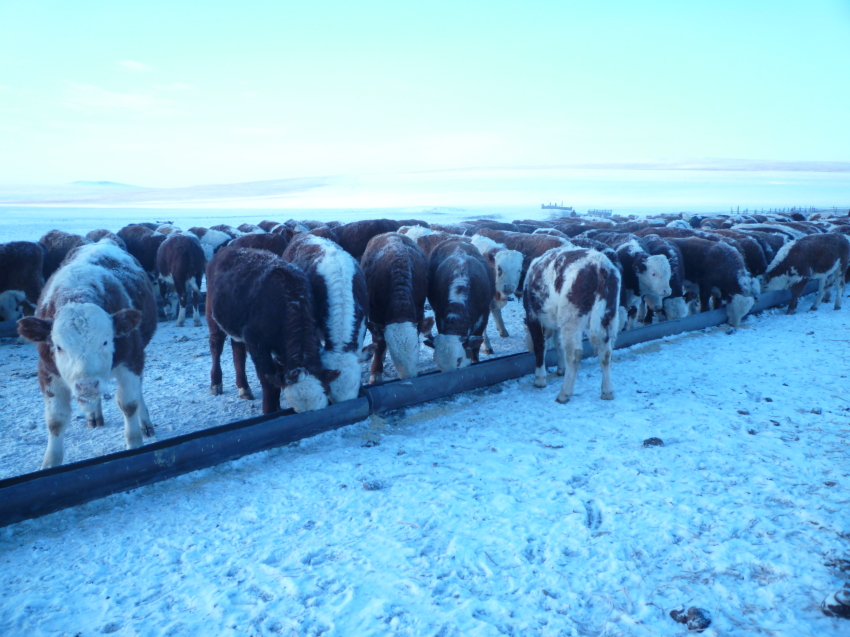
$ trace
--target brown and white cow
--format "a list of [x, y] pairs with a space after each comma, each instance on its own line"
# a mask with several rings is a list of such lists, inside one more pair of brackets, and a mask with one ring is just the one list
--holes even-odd
[[252, 233], [246, 234], [232, 241], [229, 245], [234, 247], [260, 249], [267, 250], [279, 256], [283, 256], [286, 249], [289, 244], [288, 240], [282, 235], [275, 233], [267, 233]]
[[64, 435], [71, 419], [71, 399], [75, 398], [86, 413], [89, 426], [103, 426], [101, 396], [107, 391], [110, 376], [117, 381], [116, 401], [124, 416], [126, 449], [142, 446], [142, 435], [153, 436], [154, 430], [142, 393], [142, 375], [145, 361], [144, 350], [154, 333], [157, 323], [156, 308], [152, 286], [147, 275], [131, 255], [110, 243], [100, 242], [77, 248], [44, 287], [35, 316], [19, 319], [19, 335], [38, 344], [39, 355], [38, 376], [45, 403], [45, 414], [49, 437], [42, 469], [62, 464]]
[[329, 383], [336, 379], [340, 372], [324, 370], [321, 363], [311, 288], [306, 276], [298, 267], [266, 250], [227, 247], [218, 252], [207, 267], [206, 317], [209, 330], [209, 343], [212, 356], [211, 393], [216, 396], [223, 393], [222, 374], [220, 359], [226, 338], [230, 335], [237, 384], [240, 398], [254, 399], [245, 372], [247, 352], [251, 355], [263, 392], [263, 414], [279, 411], [281, 390], [296, 412], [320, 409], [328, 405]]
[[97, 242], [101, 240], [107, 240], [112, 242], [119, 247], [126, 250], [126, 244], [119, 236], [107, 229], [97, 229], [89, 232], [85, 235], [88, 240], [92, 242]]
[[376, 235], [369, 242], [360, 262], [366, 278], [369, 301], [369, 319], [367, 324], [376, 347], [371, 369], [370, 382], [380, 382], [383, 378], [384, 358], [388, 349], [400, 379], [406, 379], [418, 376], [419, 333], [429, 334], [434, 323], [434, 318], [424, 318], [424, 308], [427, 292], [428, 265], [422, 250], [407, 236], [394, 232]]
[[667, 259], [670, 269], [669, 287], [671, 291], [670, 295], [663, 299], [657, 295], [649, 294], [644, 295], [647, 312], [644, 322], [651, 324], [654, 312], [661, 313], [668, 321], [683, 318], [689, 314], [689, 308], [685, 298], [684, 282], [686, 277], [683, 259], [680, 249], [671, 241], [655, 234], [648, 234], [642, 238], [650, 255], [664, 255]]
[[524, 288], [524, 281], [530, 263], [536, 258], [542, 255], [548, 250], [569, 245], [569, 242], [558, 237], [538, 234], [532, 234], [494, 230], [482, 227], [476, 234], [483, 236], [503, 245], [508, 249], [520, 252], [524, 256], [519, 280], [514, 293], [520, 297]]
[[361, 259], [369, 242], [373, 237], [385, 233], [397, 231], [400, 227], [399, 222], [387, 219], [374, 219], [370, 220], [360, 220], [344, 224], [334, 229], [339, 244], [356, 259]]
[[45, 281], [58, 269], [66, 257], [74, 248], [91, 242], [82, 236], [55, 229], [50, 231], [40, 238], [39, 242], [44, 248], [43, 273]]
[[607, 257], [594, 250], [561, 247], [549, 251], [532, 262], [528, 272], [526, 290], [523, 300], [526, 312], [526, 323], [536, 364], [534, 386], [546, 387], [545, 351], [547, 338], [552, 337], [558, 351], [558, 372], [565, 375], [561, 390], [556, 400], [561, 403], [567, 403], [573, 394], [576, 375], [583, 354], [582, 339], [586, 329], [602, 368], [602, 400], [610, 400], [615, 398], [610, 373], [612, 354], [618, 330], [618, 305], [620, 294], [620, 273]]
[[43, 272], [44, 250], [40, 243], [26, 241], [17, 241], [0, 244], [0, 313], [3, 321], [17, 320], [22, 314], [31, 314], [36, 306], [44, 284]]
[[324, 346], [321, 356], [322, 364], [325, 369], [339, 371], [339, 377], [330, 383], [330, 403], [337, 403], [358, 397], [362, 376], [361, 363], [368, 359], [375, 347], [363, 347], [366, 330], [368, 299], [365, 276], [359, 264], [354, 258], [333, 241], [307, 233], [302, 233], [291, 242], [282, 257], [300, 268], [306, 275], [312, 290], [315, 321], [319, 336]]
[[[501, 312], [509, 300], [516, 292], [520, 282], [524, 257], [521, 252], [509, 249], [504, 245], [477, 233], [472, 238], [472, 244], [482, 255], [486, 259], [494, 274], [495, 280], [494, 294], [490, 306], [490, 311], [499, 335], [504, 338], [509, 337]], [[484, 335], [483, 350], [485, 354], [493, 354], [493, 349], [485, 330]]]
[[[196, 327], [201, 325], [200, 315], [198, 310], [201, 284], [206, 265], [206, 258], [200, 242], [194, 235], [177, 231], [167, 236], [166, 240], [161, 243], [157, 253], [156, 272], [160, 285], [161, 295], [172, 315], [177, 314], [175, 326], [182, 327], [185, 322], [187, 305], [191, 305], [193, 312], [193, 322]], [[167, 305], [167, 299], [170, 288], [174, 290], [175, 298], [172, 305]], [[179, 313], [176, 311], [179, 304]], [[189, 297], [191, 293], [191, 304]]]
[[230, 244], [233, 240], [229, 234], [221, 231], [200, 227], [193, 227], [188, 230], [188, 233], [192, 234], [198, 238], [201, 243], [207, 262], [211, 260], [217, 251]]
[[477, 248], [466, 242], [456, 240], [443, 242], [430, 255], [428, 281], [428, 300], [434, 312], [438, 334], [430, 342], [426, 339], [426, 343], [434, 346], [434, 360], [441, 371], [449, 371], [468, 366], [479, 359], [479, 352], [483, 339], [495, 290], [495, 273]]
[[810, 310], [816, 310], [823, 299], [829, 284], [834, 282], [835, 290], [834, 309], [840, 310], [844, 291], [850, 258], [850, 237], [837, 233], [825, 233], [808, 235], [787, 244], [781, 249], [769, 266], [765, 276], [767, 291], [790, 289], [792, 296], [787, 313], [792, 314], [796, 309], [799, 297], [810, 280], [817, 280], [819, 284], [817, 296]]
[[138, 260], [144, 270], [155, 280], [156, 264], [156, 258], [159, 247], [165, 241], [167, 237], [140, 224], [131, 224], [118, 231], [118, 236], [125, 242], [128, 252]]

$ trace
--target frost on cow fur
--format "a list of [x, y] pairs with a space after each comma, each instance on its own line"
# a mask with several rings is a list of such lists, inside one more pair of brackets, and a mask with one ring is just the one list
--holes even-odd
[[326, 351], [321, 354], [322, 365], [325, 369], [341, 371], [339, 377], [330, 383], [330, 391], [329, 400], [331, 404], [353, 399], [358, 397], [361, 381], [361, 366], [358, 354], [350, 352], [338, 352]]
[[414, 323], [395, 323], [387, 325], [384, 329], [384, 338], [391, 358], [395, 366], [400, 379], [415, 378], [418, 373], [419, 341], [419, 333], [417, 327]]
[[314, 376], [302, 370], [296, 382], [283, 388], [283, 393], [286, 399], [296, 412], [301, 413], [307, 411], [322, 409], [328, 405], [328, 398], [320, 381]]
[[434, 337], [434, 361], [440, 370], [444, 372], [466, 367], [471, 364], [471, 360], [461, 342], [461, 337], [457, 335], [447, 335], [439, 334]]
[[[348, 253], [330, 241], [317, 237], [311, 237], [310, 243], [322, 246], [324, 254], [316, 266], [317, 272], [323, 277], [327, 289], [328, 321], [326, 339], [333, 343], [335, 351], [339, 351], [359, 333], [365, 335], [355, 323], [355, 301], [352, 286], [352, 281], [355, 275], [356, 262]], [[358, 345], [362, 346], [363, 339], [361, 337]]]
[[411, 226], [404, 228], [402, 228], [398, 231], [406, 230], [402, 233], [407, 235], [410, 239], [416, 242], [420, 237], [432, 234], [432, 230], [423, 226], [415, 225], [417, 226]]

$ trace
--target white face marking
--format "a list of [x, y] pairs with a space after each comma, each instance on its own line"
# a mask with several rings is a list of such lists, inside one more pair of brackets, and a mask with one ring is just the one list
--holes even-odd
[[496, 289], [504, 296], [509, 296], [514, 294], [519, 284], [522, 269], [523, 255], [519, 251], [505, 249], [498, 252], [495, 257], [496, 271]]
[[114, 351], [114, 331], [112, 317], [99, 306], [89, 303], [82, 304], [68, 303], [59, 311], [54, 320], [51, 336], [53, 343], [53, 352], [57, 368], [74, 395], [81, 403], [91, 404], [108, 388], [108, 380], [112, 367], [112, 359]]
[[446, 335], [438, 334], [434, 339], [434, 360], [439, 369], [444, 372], [466, 367], [470, 365], [472, 361], [468, 356], [466, 351], [461, 343], [460, 336], [454, 335]]
[[750, 310], [754, 304], [754, 299], [750, 296], [734, 295], [726, 307], [727, 311], [727, 315], [730, 325], [737, 327], [740, 323], [742, 319]]
[[401, 379], [412, 378], [418, 376], [419, 338], [418, 329], [414, 323], [394, 323], [386, 326], [384, 330], [384, 336], [390, 356]]
[[329, 400], [331, 404], [353, 399], [358, 397], [361, 382], [362, 372], [358, 356], [354, 353], [339, 353], [326, 351], [321, 354], [322, 365], [325, 369], [341, 371], [339, 377], [330, 383], [330, 391]]
[[689, 308], [687, 303], [683, 297], [676, 297], [664, 299], [663, 306], [668, 319], [673, 320], [683, 318], [689, 314]]
[[653, 255], [646, 259], [646, 269], [643, 273], [639, 274], [639, 281], [642, 293], [647, 294], [647, 293], [654, 294], [663, 298], [669, 296], [672, 292], [669, 285], [671, 273], [670, 265], [668, 259], [663, 255]]
[[286, 399], [296, 412], [300, 413], [306, 411], [321, 409], [328, 405], [328, 398], [320, 381], [315, 377], [307, 373], [302, 373], [297, 382], [284, 388], [283, 393]]

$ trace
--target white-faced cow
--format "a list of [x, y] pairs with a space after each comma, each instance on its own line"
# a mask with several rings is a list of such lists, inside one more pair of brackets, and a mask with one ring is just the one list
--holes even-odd
[[483, 339], [495, 290], [495, 276], [493, 270], [478, 249], [466, 242], [456, 240], [443, 242], [433, 250], [430, 257], [428, 280], [428, 300], [434, 312], [438, 334], [433, 338], [434, 360], [441, 371], [449, 371], [468, 366], [479, 359], [479, 352]]
[[[472, 238], [472, 244], [488, 262], [495, 276], [495, 285], [493, 298], [490, 305], [490, 310], [497, 330], [500, 336], [504, 338], [509, 336], [501, 313], [508, 301], [516, 292], [521, 279], [524, 256], [521, 252], [509, 249], [504, 245], [477, 233]], [[485, 330], [484, 335], [483, 350], [485, 354], [493, 354], [493, 349]]]
[[583, 352], [582, 341], [584, 330], [588, 331], [591, 343], [598, 357], [602, 371], [602, 400], [612, 400], [614, 395], [610, 372], [612, 353], [618, 331], [618, 302], [620, 295], [620, 273], [607, 257], [593, 250], [564, 247], [551, 250], [533, 261], [528, 272], [526, 290], [523, 300], [526, 312], [526, 323], [536, 363], [534, 386], [546, 387], [545, 350], [547, 341], [551, 336], [558, 350], [558, 372], [565, 375], [562, 387], [556, 400], [561, 403], [568, 403], [573, 393], [576, 376]]
[[329, 383], [336, 379], [340, 372], [324, 370], [321, 364], [311, 289], [307, 278], [299, 268], [266, 250], [227, 247], [218, 252], [207, 267], [206, 315], [212, 359], [211, 378], [211, 393], [219, 396], [223, 391], [220, 359], [226, 338], [230, 335], [237, 385], [240, 398], [253, 399], [245, 371], [246, 353], [250, 353], [263, 391], [263, 414], [279, 411], [281, 389], [289, 404], [298, 412], [320, 409], [328, 405]]
[[322, 364], [325, 369], [339, 371], [339, 377], [330, 383], [330, 402], [335, 403], [357, 398], [361, 383], [361, 363], [368, 359], [375, 347], [371, 346], [364, 349], [368, 300], [365, 276], [360, 266], [354, 258], [333, 241], [307, 233], [302, 233], [295, 238], [283, 254], [284, 258], [297, 266], [305, 273], [312, 289], [316, 328], [324, 347], [321, 356]]
[[418, 373], [419, 333], [429, 334], [434, 322], [432, 317], [424, 318], [424, 308], [427, 292], [427, 279], [428, 265], [422, 250], [407, 236], [394, 232], [374, 236], [368, 244], [360, 262], [366, 278], [369, 297], [368, 327], [376, 347], [371, 369], [370, 382], [380, 382], [383, 378], [384, 357], [388, 349], [400, 379], [415, 378]]
[[660, 313], [667, 319], [674, 320], [688, 316], [689, 308], [685, 298], [684, 281], [686, 277], [685, 275], [683, 259], [681, 252], [675, 243], [656, 234], [648, 234], [642, 238], [651, 255], [665, 255], [670, 267], [669, 287], [672, 293], [663, 299], [656, 295], [648, 294], [644, 296], [647, 311], [644, 323], [651, 323], [655, 312]]
[[725, 304], [730, 325], [737, 326], [753, 305], [760, 288], [758, 282], [752, 278], [746, 268], [743, 258], [735, 248], [721, 241], [711, 241], [697, 237], [679, 238], [670, 238], [681, 250], [687, 282], [698, 286], [701, 311], [709, 310], [709, 299], [714, 294]]
[[[169, 291], [173, 289], [175, 297], [170, 308], [172, 316], [177, 313], [175, 325], [181, 328], [185, 322], [187, 305], [191, 305], [193, 312], [193, 321], [195, 326], [200, 326], [201, 322], [198, 307], [200, 299], [200, 288], [206, 265], [206, 258], [200, 242], [194, 235], [177, 231], [170, 234], [161, 244], [158, 250], [156, 262], [156, 271], [163, 300], [167, 302]], [[179, 304], [179, 313], [176, 311]]]
[[787, 244], [782, 248], [771, 263], [765, 275], [765, 282], [768, 290], [782, 290], [790, 288], [792, 296], [787, 312], [791, 315], [796, 309], [800, 294], [811, 279], [819, 282], [817, 296], [810, 310], [816, 310], [823, 299], [829, 283], [834, 283], [835, 289], [834, 309], [840, 310], [844, 291], [850, 258], [850, 237], [837, 233], [808, 235]]
[[126, 449], [142, 446], [142, 435], [153, 436], [154, 430], [142, 393], [142, 375], [145, 357], [144, 350], [154, 333], [157, 322], [154, 294], [148, 277], [131, 255], [110, 243], [100, 242], [77, 248], [45, 286], [35, 316], [19, 319], [18, 333], [39, 345], [38, 375], [45, 402], [45, 413], [49, 436], [42, 469], [62, 464], [64, 435], [71, 418], [71, 398], [75, 398], [86, 413], [89, 426], [103, 426], [101, 396], [107, 391], [110, 376], [117, 380], [116, 401], [124, 416]]
[[43, 272], [44, 248], [40, 243], [25, 241], [17, 241], [0, 244], [0, 312], [4, 321], [18, 320], [22, 314], [31, 314], [36, 306], [44, 284]]
[[522, 295], [526, 274], [532, 260], [544, 254], [548, 250], [569, 245], [569, 242], [559, 237], [537, 234], [532, 234], [494, 230], [486, 228], [480, 228], [476, 234], [483, 236], [503, 245], [508, 249], [520, 252], [524, 256], [519, 281], [514, 293], [518, 296]]

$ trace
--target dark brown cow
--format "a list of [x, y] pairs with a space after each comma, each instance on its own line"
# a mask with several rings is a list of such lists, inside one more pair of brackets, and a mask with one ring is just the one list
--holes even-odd
[[279, 256], [283, 255], [289, 243], [285, 237], [279, 234], [273, 233], [250, 233], [237, 238], [229, 244], [232, 247], [260, 249], [267, 250]]
[[151, 230], [140, 224], [131, 224], [119, 230], [117, 234], [125, 243], [128, 252], [138, 260], [144, 270], [153, 277], [156, 270], [156, 258], [159, 247], [166, 239], [165, 235]]
[[130, 449], [142, 446], [142, 435], [151, 436], [154, 432], [141, 388], [145, 347], [153, 336], [157, 323], [154, 295], [148, 277], [131, 255], [111, 243], [100, 242], [76, 248], [45, 286], [35, 316], [20, 319], [18, 330], [23, 337], [38, 343], [39, 356], [38, 375], [45, 402], [45, 413], [49, 438], [42, 469], [62, 464], [64, 433], [71, 420], [71, 398], [75, 398], [84, 409], [89, 426], [103, 426], [101, 397], [109, 388], [109, 376], [117, 380], [116, 402], [124, 414], [126, 447]]
[[126, 244], [120, 237], [107, 229], [99, 229], [90, 231], [86, 235], [87, 239], [92, 242], [97, 242], [103, 239], [109, 240], [122, 249], [126, 250]]
[[334, 229], [339, 245], [356, 259], [361, 259], [369, 242], [373, 237], [385, 233], [397, 231], [400, 227], [399, 222], [387, 219], [377, 219], [373, 220], [363, 220], [351, 222]]
[[257, 225], [248, 223], [242, 223], [237, 228], [238, 231], [246, 234], [257, 233], [264, 233], [267, 231]]
[[334, 242], [338, 244], [338, 236], [333, 228], [327, 225], [309, 230], [306, 234], [308, 234], [324, 238]]
[[850, 257], [850, 240], [847, 236], [837, 233], [825, 233], [808, 235], [787, 244], [782, 248], [771, 263], [765, 275], [765, 282], [768, 290], [791, 289], [792, 296], [787, 312], [791, 315], [796, 309], [799, 297], [809, 280], [817, 280], [819, 284], [818, 293], [810, 310], [816, 310], [823, 299], [830, 281], [834, 283], [836, 293], [834, 307], [837, 311], [841, 307]]
[[279, 411], [281, 389], [291, 406], [298, 412], [323, 408], [328, 404], [329, 385], [340, 373], [322, 369], [310, 286], [306, 277], [300, 269], [268, 251], [228, 247], [218, 252], [208, 265], [206, 312], [212, 358], [211, 393], [219, 396], [223, 391], [220, 359], [226, 338], [230, 336], [239, 397], [253, 399], [245, 371], [247, 352], [251, 355], [263, 392], [263, 414]]
[[366, 329], [366, 313], [368, 309], [368, 298], [365, 276], [360, 266], [354, 258], [333, 241], [308, 233], [299, 234], [287, 248], [283, 258], [296, 265], [306, 274], [312, 288], [314, 316], [318, 332], [324, 346], [321, 357], [324, 369], [339, 370], [339, 377], [330, 384], [330, 403], [336, 403], [358, 397], [361, 382], [361, 363], [368, 359], [375, 346], [363, 347]]
[[429, 334], [434, 322], [433, 318], [424, 318], [424, 308], [427, 292], [427, 279], [428, 265], [422, 250], [407, 236], [394, 232], [374, 236], [369, 242], [361, 260], [361, 264], [366, 278], [369, 297], [369, 329], [376, 347], [371, 370], [370, 382], [377, 382], [383, 379], [384, 358], [388, 349], [400, 379], [414, 378], [418, 373], [419, 333]]
[[610, 366], [619, 323], [617, 316], [620, 293], [620, 273], [606, 257], [593, 250], [560, 247], [549, 251], [533, 261], [528, 273], [527, 289], [523, 299], [531, 349], [535, 355], [536, 366], [534, 386], [546, 387], [545, 353], [547, 340], [553, 336], [558, 352], [558, 372], [565, 377], [557, 400], [560, 404], [568, 402], [573, 394], [575, 379], [583, 352], [582, 339], [585, 329], [598, 356], [602, 372], [602, 400], [614, 399], [613, 385], [610, 376]]
[[429, 262], [428, 287], [428, 300], [434, 312], [438, 335], [431, 341], [425, 340], [434, 347], [434, 360], [441, 371], [451, 371], [477, 362], [495, 291], [495, 272], [478, 250], [470, 243], [459, 240], [442, 242], [432, 251]]
[[256, 225], [266, 232], [270, 232], [273, 228], [280, 224], [280, 222], [267, 220], [263, 220]]
[[25, 241], [16, 241], [0, 244], [0, 321], [17, 320], [22, 315], [30, 315], [36, 306], [44, 284], [43, 271], [44, 249], [40, 243]]
[[[194, 235], [176, 232], [169, 235], [159, 247], [156, 262], [156, 274], [160, 284], [161, 295], [168, 308], [167, 299], [170, 287], [176, 292], [176, 298], [170, 307], [172, 316], [177, 313], [175, 324], [179, 328], [184, 325], [190, 292], [193, 312], [193, 322], [196, 327], [201, 325], [200, 314], [198, 310], [201, 283], [206, 265], [206, 258], [200, 242]], [[179, 303], [179, 314], [175, 311]]]
[[754, 237], [740, 231], [724, 229], [718, 229], [710, 232], [709, 234], [716, 234], [733, 240], [739, 245], [742, 250], [746, 265], [751, 275], [757, 277], [763, 275], [766, 271], [768, 263], [765, 252], [760, 242]]
[[45, 249], [43, 265], [43, 275], [45, 280], [49, 279], [52, 274], [59, 268], [65, 258], [74, 248], [90, 243], [90, 241], [82, 236], [65, 232], [60, 230], [55, 229], [50, 231], [40, 238], [39, 242]]

